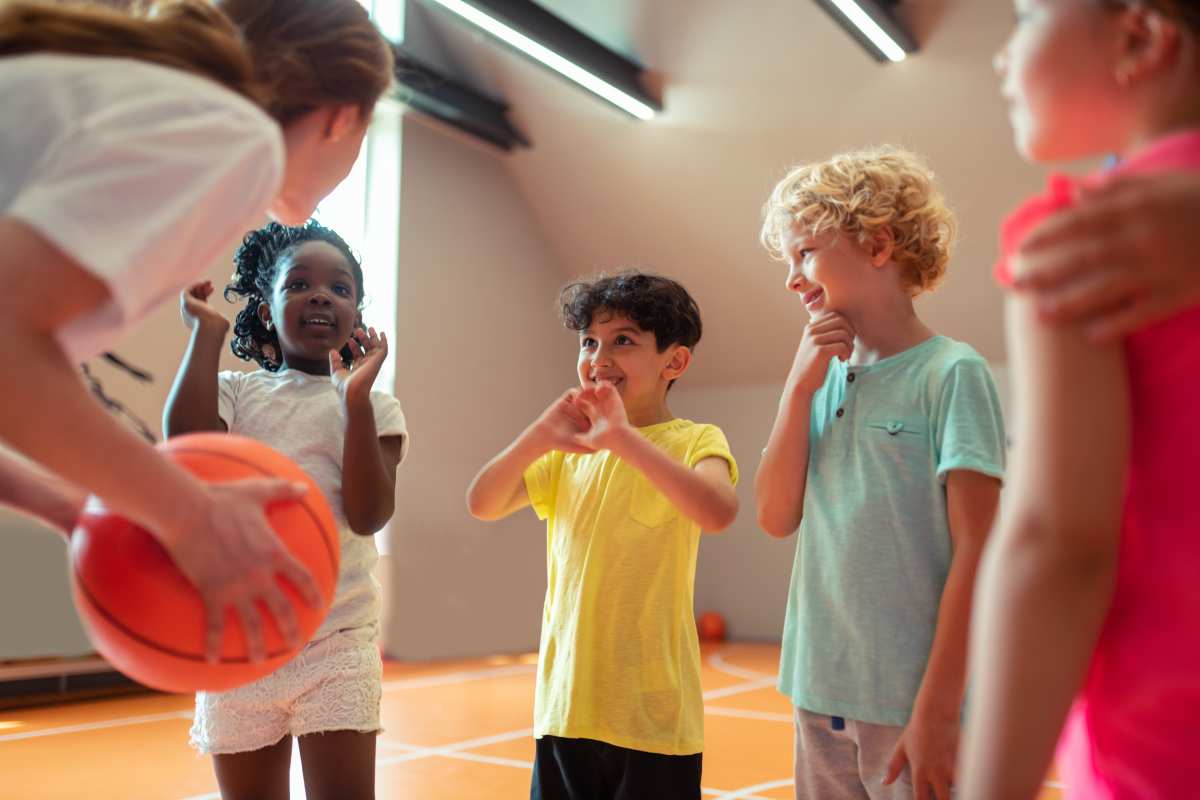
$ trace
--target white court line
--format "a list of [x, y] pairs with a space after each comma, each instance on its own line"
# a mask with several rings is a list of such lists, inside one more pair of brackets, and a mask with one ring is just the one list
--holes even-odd
[[478, 670], [408, 679], [402, 679], [384, 682], [382, 688], [384, 692], [458, 684], [478, 680], [482, 680], [536, 672], [536, 667], [532, 665], [513, 665], [502, 667], [495, 667]]
[[769, 677], [773, 679], [777, 677], [768, 674], [742, 668], [728, 663], [725, 659], [725, 652], [719, 651], [710, 656], [708, 660], [710, 665], [717, 670], [736, 677], [740, 677], [749, 680], [756, 680]]
[[123, 718], [31, 731], [0, 735], [0, 742], [14, 741], [55, 735], [76, 733], [130, 725], [144, 724], [177, 719], [191, 719], [192, 715], [191, 711], [178, 711], [157, 714]]
[[704, 714], [709, 715], [735, 717], [776, 722], [793, 723], [794, 719], [792, 715], [774, 712], [767, 712], [711, 706], [704, 706]]
[[724, 697], [755, 691], [765, 688], [774, 687], [776, 683], [776, 679], [772, 677], [766, 677], [757, 680], [716, 689], [703, 693], [702, 697], [706, 700], [718, 699]]
[[759, 791], [793, 786], [794, 779], [790, 777], [789, 778], [770, 781], [739, 789], [732, 790], [719, 796], [716, 800], [751, 800], [755, 797], [753, 793]]

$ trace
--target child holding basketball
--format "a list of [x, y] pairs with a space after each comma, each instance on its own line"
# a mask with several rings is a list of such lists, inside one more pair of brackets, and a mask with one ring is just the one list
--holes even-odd
[[[972, 639], [973, 708], [964, 745], [965, 796], [972, 798], [1035, 798], [1058, 742], [1058, 766], [1069, 797], [1153, 800], [1194, 796], [1200, 710], [1200, 594], [1195, 587], [1200, 568], [1200, 508], [1195, 501], [1195, 458], [1200, 449], [1200, 306], [1172, 303], [1167, 317], [1108, 343], [1094, 341], [1091, 325], [1046, 324], [1030, 294], [1009, 295], [1007, 323], [1016, 407], [1011, 503], [1007, 503], [980, 576], [978, 620]], [[1019, 152], [1029, 161], [1056, 162], [1115, 153], [1122, 159], [1114, 169], [1080, 180], [1054, 176], [1047, 192], [1029, 201], [1004, 224], [998, 278], [1007, 286], [1026, 277], [1026, 259], [1014, 256], [1033, 227], [1058, 210], [1072, 208], [1083, 188], [1142, 174], [1200, 173], [1200, 2], [1193, 0], [1016, 0], [1016, 27], [996, 60]], [[1118, 306], [1124, 287], [1110, 284], [1110, 309], [1142, 313], [1137, 300]], [[1173, 267], [1180, 280], [1196, 263], [1195, 251]]]
[[534, 718], [536, 749], [531, 791], [533, 800], [577, 798], [699, 800], [704, 727], [699, 648], [693, 610], [694, 577], [700, 531], [722, 531], [735, 519], [737, 467], [718, 427], [675, 418], [666, 404], [669, 386], [687, 371], [702, 330], [699, 309], [684, 288], [673, 280], [641, 272], [627, 272], [569, 284], [560, 295], [564, 325], [579, 334], [578, 388], [567, 391], [478, 474], [468, 490], [468, 507], [477, 519], [499, 520], [529, 505], [547, 524], [548, 585], [542, 627]]
[[273, 223], [246, 236], [235, 258], [237, 273], [225, 291], [246, 299], [234, 326], [233, 353], [260, 366], [256, 372], [217, 372], [218, 356], [230, 323], [207, 303], [212, 284], [195, 285], [181, 295], [182, 317], [191, 331], [190, 343], [163, 415], [167, 436], [199, 431], [227, 431], [260, 440], [293, 459], [322, 488], [340, 525], [341, 561], [337, 591], [327, 619], [299, 655], [270, 676], [226, 693], [198, 693], [191, 741], [201, 752], [212, 753], [221, 791], [226, 798], [287, 797], [291, 736], [298, 739], [309, 797], [373, 798], [382, 667], [377, 645], [380, 609], [379, 588], [371, 572], [378, 558], [373, 536], [393, 514], [396, 469], [406, 453], [408, 437], [398, 400], [371, 388], [387, 353], [387, 336], [362, 327], [360, 311], [364, 291], [361, 264], [336, 232], [311, 221], [300, 228]]
[[1004, 435], [999, 401], [987, 364], [971, 347], [930, 331], [914, 311], [913, 298], [937, 285], [948, 263], [955, 222], [927, 168], [906, 151], [882, 147], [796, 167], [776, 186], [765, 208], [761, 240], [789, 268], [785, 288], [802, 298], [809, 315], [755, 482], [759, 526], [774, 537], [799, 534], [784, 627], [779, 686], [795, 707], [795, 783], [797, 797], [807, 800], [847, 797], [949, 799], [965, 684], [968, 617], [975, 570], [998, 503], [1004, 458]]

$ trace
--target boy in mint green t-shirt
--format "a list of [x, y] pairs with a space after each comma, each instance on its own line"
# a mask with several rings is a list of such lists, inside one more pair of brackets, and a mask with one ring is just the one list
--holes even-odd
[[774, 537], [799, 533], [786, 614], [779, 686], [796, 707], [796, 797], [950, 798], [965, 682], [967, 634], [974, 575], [998, 502], [1004, 459], [1004, 433], [999, 401], [986, 361], [968, 345], [934, 333], [916, 316], [912, 298], [936, 285], [947, 265], [955, 223], [927, 169], [911, 153], [882, 147], [795, 168], [776, 186], [765, 208], [762, 241], [789, 269], [787, 288], [801, 297], [809, 315], [755, 483], [759, 525]]

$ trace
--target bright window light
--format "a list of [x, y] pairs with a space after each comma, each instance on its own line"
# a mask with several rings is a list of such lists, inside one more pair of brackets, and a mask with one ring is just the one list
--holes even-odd
[[899, 62], [906, 59], [906, 51], [897, 43], [860, 7], [851, 0], [830, 0], [840, 13], [854, 25], [892, 62]]
[[652, 107], [571, 62], [537, 42], [462, 0], [434, 0], [440, 5], [582, 86], [637, 118], [644, 120], [652, 119], [656, 112]]

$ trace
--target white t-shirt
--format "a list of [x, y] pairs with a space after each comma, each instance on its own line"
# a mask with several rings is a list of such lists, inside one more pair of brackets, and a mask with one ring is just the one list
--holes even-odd
[[192, 74], [136, 60], [51, 54], [0, 57], [0, 107], [5, 121], [0, 126], [0, 216], [13, 216], [28, 224], [108, 286], [109, 301], [60, 330], [59, 341], [71, 358], [79, 362], [111, 347], [122, 334], [160, 303], [197, 279], [248, 230], [258, 227], [283, 178], [284, 148], [280, 126], [252, 102], [214, 82]]
[[[346, 523], [342, 498], [342, 472], [345, 419], [338, 393], [328, 376], [316, 376], [292, 370], [275, 373], [260, 370], [250, 373], [227, 371], [218, 373], [218, 413], [230, 432], [261, 441], [295, 461], [322, 489], [339, 524], [340, 568], [335, 598], [329, 616], [312, 639], [316, 640], [334, 631], [360, 629], [376, 634], [380, 611], [380, 589], [372, 572], [379, 558], [373, 536], [355, 534]], [[408, 451], [409, 438], [399, 400], [386, 393], [373, 391], [370, 396], [379, 437], [403, 436], [401, 462]]]

